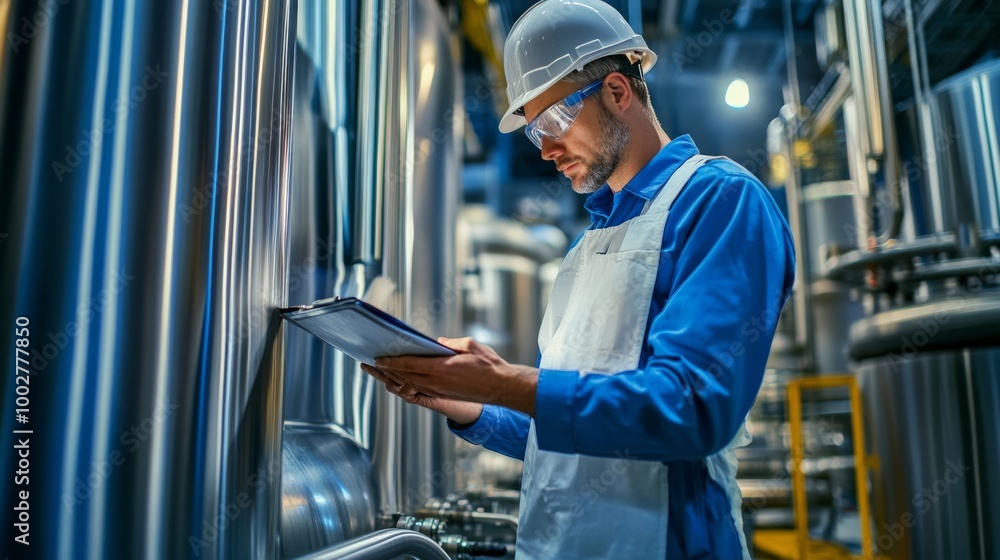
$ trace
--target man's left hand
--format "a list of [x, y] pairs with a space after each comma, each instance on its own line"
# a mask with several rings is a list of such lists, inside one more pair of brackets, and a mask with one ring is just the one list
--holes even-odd
[[452, 339], [441, 337], [438, 342], [458, 352], [456, 356], [442, 357], [419, 357], [415, 356], [385, 357], [376, 359], [376, 367], [393, 375], [425, 394], [437, 397], [500, 405], [534, 415], [538, 370], [533, 367], [511, 364], [504, 360], [490, 347], [476, 342], [471, 337]]

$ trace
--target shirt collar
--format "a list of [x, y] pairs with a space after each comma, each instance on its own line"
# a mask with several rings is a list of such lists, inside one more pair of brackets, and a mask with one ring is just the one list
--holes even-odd
[[[625, 185], [620, 193], [627, 193], [647, 201], [652, 199], [673, 173], [688, 159], [699, 152], [689, 135], [683, 135], [672, 140], [665, 146]], [[606, 183], [600, 189], [589, 196], [584, 205], [585, 209], [591, 214], [592, 220], [607, 219], [615, 203], [615, 194]]]

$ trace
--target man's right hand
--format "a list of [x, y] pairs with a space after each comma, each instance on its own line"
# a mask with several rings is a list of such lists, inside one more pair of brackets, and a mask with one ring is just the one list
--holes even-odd
[[411, 386], [372, 366], [361, 364], [362, 370], [371, 375], [384, 384], [387, 390], [409, 403], [415, 404], [431, 410], [443, 415], [460, 425], [468, 425], [477, 421], [483, 410], [483, 404], [429, 396], [416, 390]]

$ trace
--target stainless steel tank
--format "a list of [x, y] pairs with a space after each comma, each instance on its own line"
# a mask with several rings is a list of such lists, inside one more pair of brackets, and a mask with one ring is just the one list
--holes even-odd
[[919, 137], [918, 123], [920, 118], [928, 118], [934, 135], [923, 142], [922, 150], [913, 151], [906, 160], [904, 170], [910, 182], [908, 219], [912, 220], [916, 237], [955, 231], [970, 236], [1000, 236], [1000, 159], [998, 155], [998, 123], [1000, 119], [1000, 62], [995, 60], [974, 67], [937, 84], [928, 95], [926, 116], [919, 114], [919, 107], [909, 109], [904, 121], [910, 124], [910, 136]]
[[814, 370], [820, 373], [840, 373], [848, 371], [847, 337], [850, 324], [863, 316], [861, 302], [852, 299], [849, 284], [824, 278], [824, 266], [827, 256], [846, 253], [854, 248], [857, 231], [854, 198], [857, 194], [856, 184], [850, 181], [828, 181], [807, 185], [802, 189], [803, 225], [806, 231], [809, 270], [807, 278], [801, 278], [800, 282], [809, 282], [809, 302], [812, 317]]
[[1000, 464], [1000, 415], [995, 404], [1000, 401], [1000, 347], [919, 352], [906, 358], [897, 353], [865, 360], [858, 365], [858, 378], [864, 392], [869, 451], [878, 459], [872, 472], [876, 550], [885, 557], [917, 560], [946, 558], [991, 559], [1000, 557], [1000, 484], [996, 477], [996, 465]]
[[[24, 424], [14, 424], [15, 379], [6, 375], [3, 392], [3, 433], [22, 428], [30, 451], [30, 480], [21, 485], [11, 477], [0, 489], [2, 503], [14, 504], [15, 492], [28, 491], [30, 546], [16, 543], [14, 523], [3, 523], [3, 546], [13, 556], [39, 558], [272, 558], [278, 556], [283, 362], [280, 325], [271, 311], [284, 302], [288, 270], [287, 242], [290, 102], [296, 2], [213, 2], [145, 3], [105, 1], [78, 3], [0, 2], [4, 41], [0, 46], [0, 233], [0, 322], [26, 327], [30, 389], [23, 407]], [[0, 346], [2, 362], [15, 365], [14, 341]], [[0, 452], [2, 465], [14, 465], [17, 452], [9, 443]]]
[[[449, 24], [439, 5], [427, 0], [409, 0], [399, 3], [370, 0], [354, 5], [316, 1], [303, 2], [298, 30], [293, 181], [290, 298], [300, 304], [335, 295], [364, 297], [430, 334], [457, 336], [459, 301], [455, 263], [454, 223], [460, 196], [458, 134], [462, 113], [456, 110], [459, 66]], [[282, 542], [285, 555], [298, 555], [372, 531], [375, 514], [413, 511], [430, 499], [454, 490], [454, 437], [447, 430], [444, 419], [390, 395], [347, 358], [303, 332], [290, 328], [288, 343]]]

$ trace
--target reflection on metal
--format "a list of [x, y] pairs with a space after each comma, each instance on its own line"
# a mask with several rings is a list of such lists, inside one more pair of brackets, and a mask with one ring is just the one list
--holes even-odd
[[[283, 353], [279, 323], [270, 310], [284, 302], [288, 269], [287, 247], [290, 97], [293, 68], [295, 2], [114, 2], [62, 3], [44, 14], [36, 3], [7, 3], [5, 39], [26, 21], [44, 22], [16, 48], [4, 48], [0, 67], [0, 167], [5, 175], [0, 193], [0, 228], [7, 235], [0, 250], [0, 321], [10, 326], [19, 315], [29, 318], [33, 353], [29, 428], [38, 436], [31, 449], [31, 553], [43, 558], [272, 558], [278, 555]], [[11, 343], [0, 348], [3, 363], [15, 364]], [[11, 484], [0, 487], [3, 503], [13, 503]], [[12, 465], [11, 446], [3, 446], [0, 463]], [[13, 413], [1, 421], [6, 434], [12, 429]], [[3, 402], [14, 402], [12, 377]]]
[[949, 297], [922, 304], [885, 311], [860, 320], [851, 327], [850, 340], [850, 353], [854, 359], [861, 360], [884, 355], [907, 358], [920, 351], [995, 345], [1000, 338], [1000, 293], [978, 294], [974, 292], [957, 290]]
[[778, 156], [783, 156], [790, 166], [785, 186], [788, 209], [788, 219], [795, 246], [796, 260], [796, 270], [791, 309], [795, 320], [791, 323], [794, 332], [793, 345], [801, 351], [801, 369], [811, 370], [814, 364], [813, 351], [812, 307], [808, 304], [810, 297], [809, 271], [813, 269], [809, 262], [810, 254], [808, 234], [805, 224], [804, 205], [799, 168], [794, 150], [796, 121], [793, 113], [783, 115], [772, 120], [767, 129], [769, 154], [772, 158]]
[[449, 560], [450, 556], [430, 538], [414, 531], [399, 529], [386, 529], [359, 537], [337, 545], [295, 558], [295, 560], [392, 560], [402, 556], [415, 558], [419, 560]]
[[[453, 237], [456, 207], [460, 198], [456, 108], [459, 66], [448, 23], [438, 4], [427, 0], [407, 0], [401, 3], [371, 0], [357, 6], [315, 0], [304, 3], [299, 24], [299, 65], [295, 95], [295, 219], [292, 224], [292, 278], [289, 297], [303, 303], [340, 294], [377, 298], [376, 303], [428, 333], [455, 335], [458, 330], [458, 299]], [[287, 516], [282, 537], [286, 554], [297, 554], [359, 534], [354, 523], [348, 531], [344, 519], [369, 519], [372, 505], [380, 512], [411, 511], [429, 498], [454, 490], [453, 461], [454, 439], [439, 416], [401, 401], [378, 387], [352, 361], [298, 331], [289, 337], [287, 421], [326, 425], [335, 431], [309, 433], [309, 444], [293, 453], [286, 446], [286, 460], [306, 453], [307, 458], [349, 445], [336, 431], [341, 429], [368, 449], [372, 466], [370, 492], [355, 484], [347, 497], [320, 483], [312, 484], [310, 499], [286, 487], [284, 494], [286, 507], [325, 500], [336, 509], [316, 507]], [[325, 472], [337, 484], [354, 479], [360, 462], [332, 461]], [[292, 480], [312, 480], [316, 473], [305, 475], [290, 465]], [[347, 94], [351, 83], [357, 83], [357, 95]]]
[[809, 282], [809, 304], [814, 322], [809, 328], [813, 333], [811, 354], [815, 371], [825, 373], [847, 371], [847, 335], [850, 324], [862, 317], [863, 311], [860, 302], [851, 300], [849, 284], [823, 279], [824, 264], [829, 256], [847, 253], [856, 246], [855, 205], [857, 190], [852, 181], [830, 181], [806, 186], [802, 189], [802, 202], [809, 255], [806, 261], [811, 267], [805, 281]]
[[[934, 151], [939, 185], [946, 186], [944, 191], [921, 199], [923, 211], [917, 231], [958, 231], [960, 242], [967, 246], [974, 244], [980, 232], [1000, 233], [1000, 139], [998, 135], [1000, 119], [1000, 61], [994, 61], [950, 79], [934, 88], [928, 98], [931, 118], [931, 126], [936, 133], [931, 144], [924, 149]], [[929, 223], [925, 221], [931, 212], [939, 212], [937, 219]]]
[[832, 1], [817, 7], [814, 27], [816, 35], [816, 50], [819, 63], [822, 67], [830, 66], [842, 60], [846, 55], [846, 43], [844, 14], [842, 1]]
[[286, 425], [283, 437], [282, 506], [282, 552], [285, 557], [293, 557], [370, 532], [375, 528], [375, 495], [370, 474], [370, 459], [368, 453], [344, 433], [330, 427]]
[[[846, 125], [857, 130], [858, 143], [849, 145], [859, 152], [858, 172], [851, 177], [857, 184], [864, 201], [866, 210], [858, 224], [865, 238], [878, 236], [877, 244], [882, 245], [897, 236], [903, 217], [903, 211], [899, 169], [899, 159], [894, 127], [894, 116], [886, 55], [881, 6], [864, 0], [844, 0], [844, 22], [851, 79], [856, 103]], [[876, 230], [875, 207], [883, 213], [891, 211], [890, 218], [881, 233]], [[875, 186], [880, 177], [889, 196], [878, 200]]]
[[[460, 133], [463, 123], [459, 101], [461, 66], [452, 36], [451, 27], [438, 3], [433, 0], [413, 0], [409, 21], [408, 40], [404, 45], [409, 74], [406, 87], [400, 97], [409, 100], [408, 117], [412, 127], [406, 138], [406, 150], [398, 175], [407, 181], [386, 184], [385, 234], [386, 274], [404, 289], [401, 316], [421, 330], [435, 336], [457, 336], [460, 332], [460, 293], [458, 286], [455, 231], [458, 207], [461, 200]], [[414, 405], [403, 405], [401, 431], [406, 476], [404, 509], [409, 512], [428, 498], [454, 492], [455, 438], [440, 415]], [[399, 257], [400, 268], [390, 269], [390, 248]], [[397, 192], [395, 211], [389, 200], [389, 192]]]
[[876, 551], [888, 558], [922, 560], [945, 558], [992, 559], [1000, 557], [1000, 484], [996, 476], [996, 465], [1000, 463], [1000, 420], [995, 403], [1000, 402], [1000, 351], [996, 348], [922, 353], [865, 360], [859, 365], [858, 378], [865, 397], [870, 452], [879, 456], [880, 463], [873, 471], [873, 491], [875, 499]]

